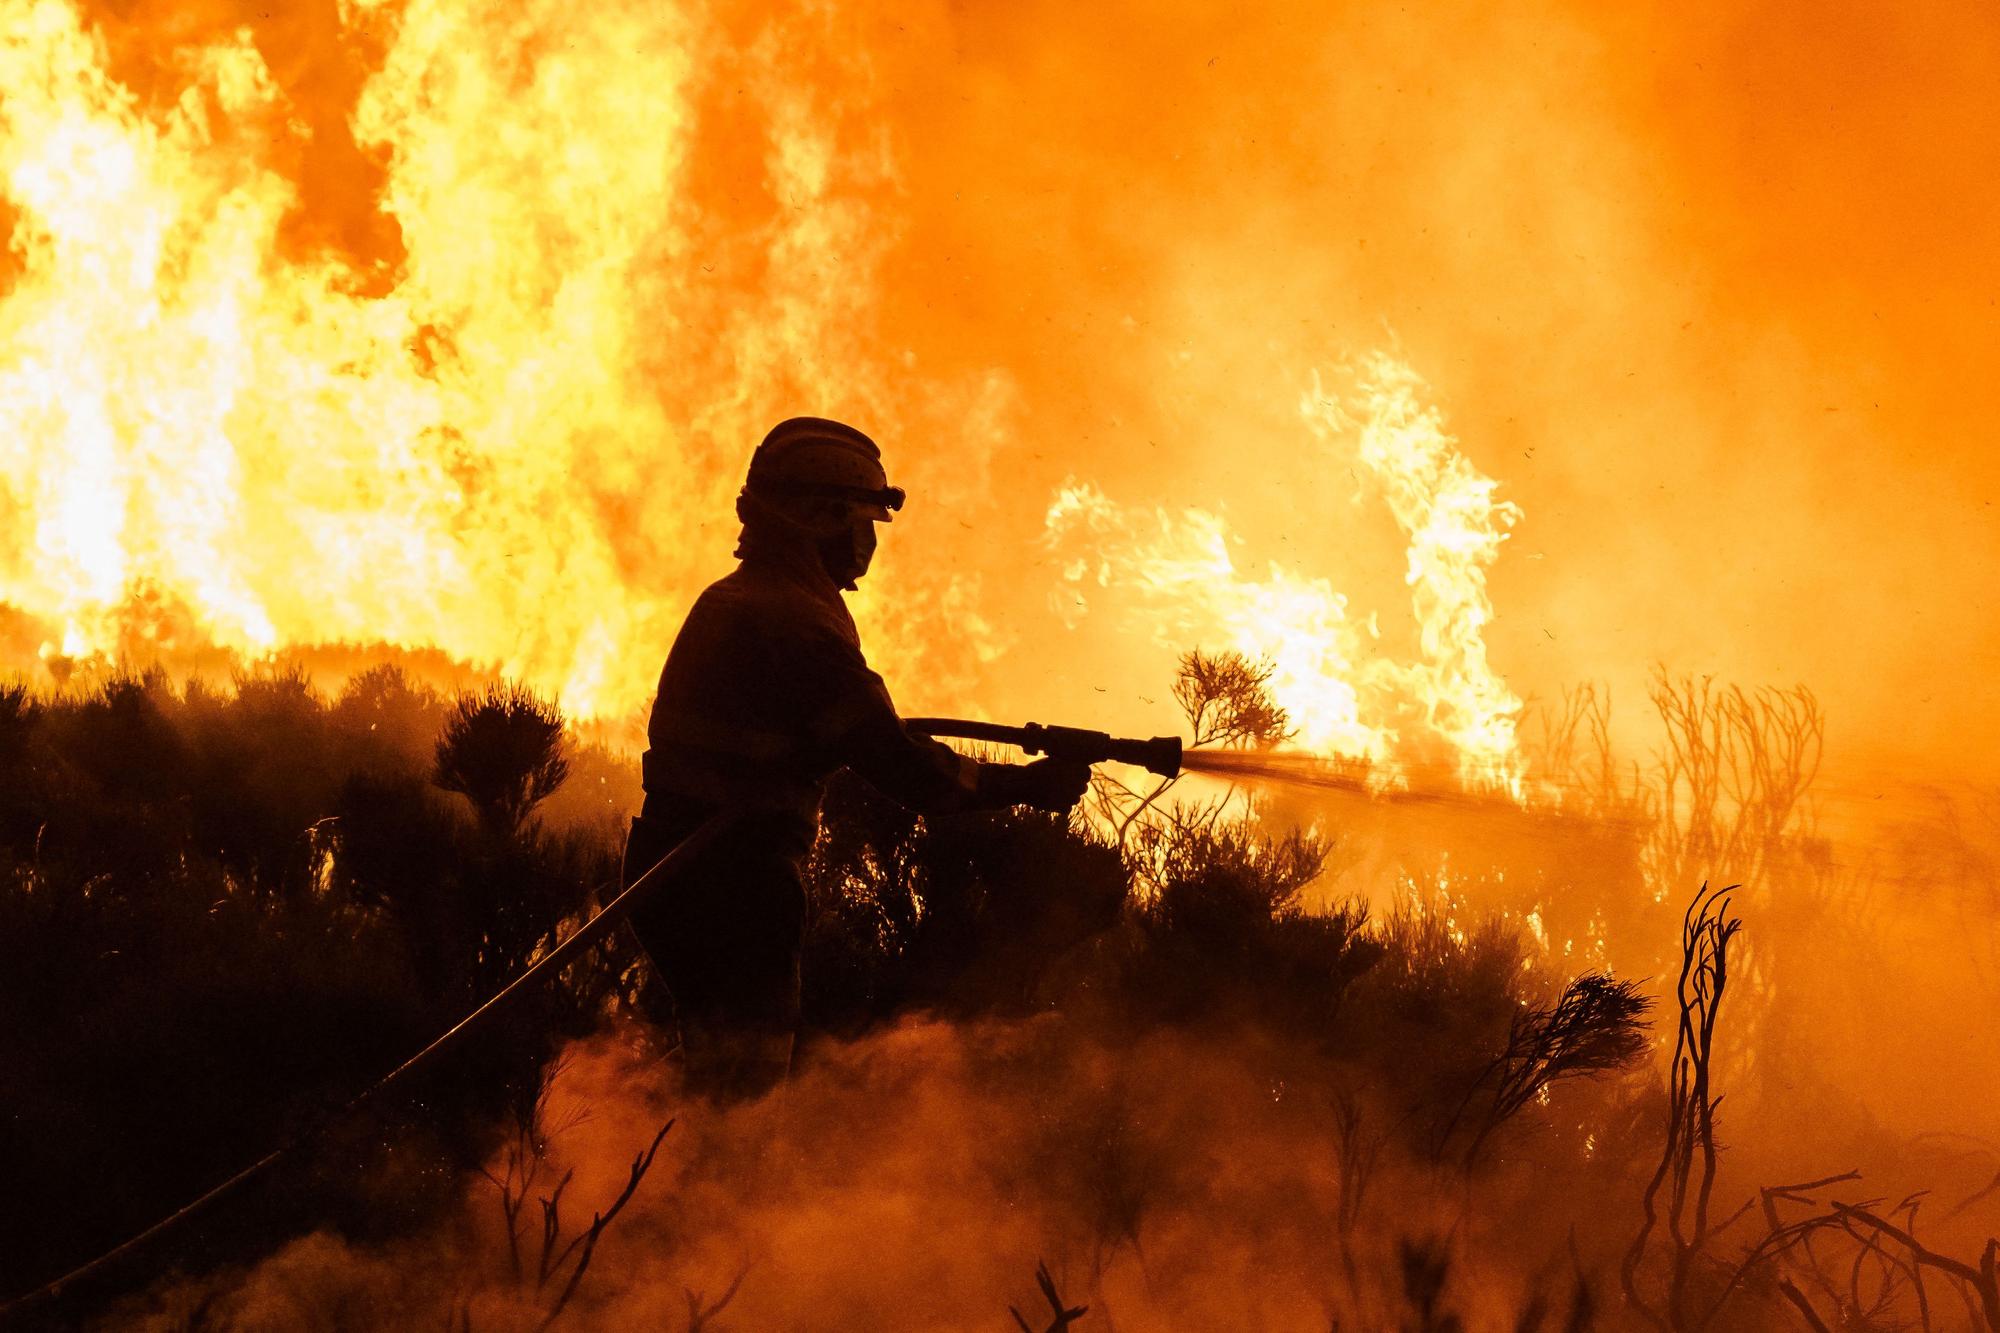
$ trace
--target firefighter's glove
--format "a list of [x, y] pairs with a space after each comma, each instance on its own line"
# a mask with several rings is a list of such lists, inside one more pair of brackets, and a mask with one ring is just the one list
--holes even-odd
[[981, 772], [981, 803], [991, 806], [1024, 805], [1055, 813], [1066, 813], [1080, 800], [1089, 783], [1091, 772], [1089, 764], [1049, 756], [1025, 765], [989, 765]]

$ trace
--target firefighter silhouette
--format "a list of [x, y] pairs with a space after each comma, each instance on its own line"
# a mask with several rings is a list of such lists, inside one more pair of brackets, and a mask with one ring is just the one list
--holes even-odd
[[672, 1013], [657, 1015], [677, 1028], [689, 1088], [723, 1098], [753, 1095], [780, 1083], [788, 1072], [798, 1014], [804, 895], [798, 865], [812, 844], [823, 784], [844, 766], [896, 801], [924, 813], [1024, 805], [1060, 812], [1073, 807], [1088, 783], [1087, 765], [1053, 758], [1020, 765], [976, 762], [904, 729], [884, 683], [868, 666], [842, 594], [866, 573], [876, 546], [876, 528], [904, 504], [904, 491], [889, 486], [876, 443], [853, 426], [801, 416], [776, 425], [755, 450], [736, 509], [742, 524], [737, 569], [700, 595], [671, 648], [661, 676], [643, 763], [644, 806], [629, 835], [624, 866], [628, 884], [713, 814], [743, 812], [688, 872], [633, 912], [632, 924], [672, 1002]]

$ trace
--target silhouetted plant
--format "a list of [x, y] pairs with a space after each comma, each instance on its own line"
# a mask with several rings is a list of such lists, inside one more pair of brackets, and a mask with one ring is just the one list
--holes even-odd
[[1245, 821], [1174, 821], [1146, 829], [1143, 859], [1156, 888], [1134, 908], [1139, 944], [1132, 986], [1135, 1003], [1145, 1012], [1172, 1019], [1231, 1022], [1252, 1018], [1280, 1030], [1327, 1038], [1350, 984], [1376, 962], [1381, 947], [1368, 933], [1366, 907], [1352, 903], [1316, 913], [1305, 910], [1300, 894], [1318, 876], [1326, 845], [1298, 831], [1274, 839]]
[[[99, 692], [31, 710], [21, 808], [0, 833], [0, 1067], [19, 1074], [14, 1120], [0, 1123], [0, 1166], [33, 1228], [0, 1217], [0, 1284], [11, 1290], [171, 1207], [312, 1108], [341, 1100], [514, 976], [573, 921], [618, 856], [608, 820], [563, 825], [540, 800], [561, 781], [562, 726], [554, 711], [519, 691], [490, 691], [446, 709], [394, 671], [364, 672], [330, 705], [294, 673], [253, 675], [227, 694], [126, 677]], [[1176, 1024], [1225, 1041], [1255, 1068], [1254, 1104], [1282, 1086], [1285, 1115], [1333, 1087], [1360, 1087], [1395, 1115], [1343, 1130], [1340, 1228], [1354, 1231], [1373, 1165], [1406, 1123], [1430, 1133], [1507, 1035], [1532, 980], [1508, 931], [1393, 919], [1377, 928], [1358, 906], [1309, 911], [1303, 898], [1326, 853], [1312, 838], [1273, 838], [1217, 807], [1148, 816], [1141, 856], [1123, 855], [1101, 831], [1024, 811], [920, 820], [845, 778], [829, 790], [808, 880], [807, 1028], [854, 1031], [920, 1008], [967, 1016], [1059, 1011], [1062, 1021], [1025, 1024], [1070, 1048], [1127, 1043]], [[624, 992], [633, 954], [622, 940], [573, 967], [511, 1026], [428, 1079], [410, 1133], [358, 1124], [356, 1141], [395, 1140], [402, 1169], [334, 1163], [275, 1203], [220, 1226], [235, 1240], [208, 1253], [241, 1258], [311, 1225], [374, 1236], [426, 1225], [453, 1193], [452, 1171], [501, 1160], [490, 1150], [562, 1035], [587, 1031]], [[1132, 1124], [1134, 1101], [1104, 1096], [1099, 1072], [1062, 1056], [1049, 1129], [1074, 1155], [1027, 1154], [1076, 1182], [1086, 1232], [1135, 1240], [1147, 1211], [1199, 1188], [1200, 1163], [1177, 1159], [1174, 1137]], [[528, 1199], [547, 1192], [555, 1223], [544, 1305], [580, 1270], [590, 1232], [560, 1225], [569, 1196], [495, 1170], [525, 1226], [524, 1275], [541, 1272]], [[1533, 1044], [1486, 1087], [1531, 1087], [1565, 1062]], [[427, 779], [448, 769], [480, 817], [469, 822]], [[710, 1320], [715, 1303], [695, 1301], [690, 1322]]]
[[1468, 1104], [1482, 1089], [1490, 1092], [1464, 1157], [1468, 1164], [1475, 1160], [1490, 1136], [1554, 1083], [1562, 1079], [1607, 1072], [1628, 1066], [1646, 1050], [1645, 1017], [1652, 1004], [1635, 983], [1591, 972], [1568, 982], [1553, 1005], [1524, 1007], [1514, 1016], [1505, 1049], [1482, 1074], [1467, 1096]]
[[1072, 949], [1118, 925], [1130, 885], [1117, 851], [1081, 833], [1061, 817], [1025, 810], [1008, 810], [978, 816], [926, 820], [908, 846], [907, 874], [919, 911], [907, 932], [908, 999], [956, 1013], [1022, 1011], [1032, 1006], [1045, 977]]
[[33, 695], [25, 685], [14, 682], [0, 682], [0, 840], [19, 838], [37, 825], [35, 810], [36, 781], [30, 771], [30, 747], [36, 727], [37, 709]]
[[96, 693], [66, 714], [67, 734], [60, 739], [62, 756], [113, 797], [157, 801], [169, 798], [188, 784], [190, 756], [184, 739], [169, 715], [176, 702], [164, 672], [155, 671], [142, 675], [118, 674], [104, 681]]
[[407, 762], [418, 769], [433, 759], [446, 708], [435, 692], [412, 681], [399, 666], [384, 663], [355, 675], [346, 684], [332, 706], [333, 721], [350, 736], [362, 753], [375, 763]]
[[635, 1156], [624, 1189], [604, 1211], [594, 1213], [590, 1225], [557, 1248], [564, 1228], [560, 1216], [561, 1197], [571, 1177], [567, 1173], [549, 1197], [542, 1200], [543, 1220], [541, 1257], [538, 1267], [538, 1292], [568, 1266], [568, 1276], [548, 1307], [540, 1328], [546, 1329], [555, 1322], [573, 1298], [589, 1268], [600, 1237], [631, 1200], [653, 1164], [662, 1142], [675, 1123], [670, 1119], [662, 1125], [648, 1146]]
[[1294, 735], [1286, 710], [1276, 703], [1269, 686], [1276, 667], [1270, 662], [1253, 662], [1239, 652], [1209, 654], [1196, 649], [1182, 655], [1171, 693], [1189, 724], [1193, 746], [1239, 746], [1266, 749], [1283, 743]]
[[1512, 1024], [1539, 984], [1519, 934], [1505, 922], [1489, 918], [1460, 924], [1449, 903], [1409, 898], [1384, 915], [1366, 935], [1370, 966], [1355, 977], [1345, 996], [1340, 1023], [1327, 1036], [1333, 1053], [1364, 1064], [1384, 1097], [1408, 1108], [1395, 1122], [1413, 1150], [1435, 1157], [1447, 1124], [1463, 1104], [1467, 1091], [1504, 1047]]
[[1565, 690], [1558, 706], [1538, 705], [1539, 735], [1529, 757], [1535, 778], [1557, 786], [1566, 802], [1577, 801], [1584, 812], [1597, 818], [1619, 821], [1650, 821], [1653, 797], [1635, 760], [1626, 768], [1614, 758], [1612, 739], [1612, 700], [1609, 687], [1587, 682]]
[[1803, 686], [1787, 690], [1720, 687], [1710, 678], [1676, 680], [1660, 672], [1650, 694], [1663, 722], [1668, 745], [1660, 757], [1659, 807], [1651, 869], [1657, 883], [1684, 883], [1726, 878], [1754, 884], [1782, 849], [1786, 838], [1802, 831], [1803, 801], [1817, 775], [1823, 754], [1825, 718], [1813, 693]]
[[749, 1272], [749, 1267], [741, 1269], [720, 1296], [711, 1301], [703, 1293], [690, 1288], [683, 1288], [687, 1317], [684, 1333], [706, 1333], [711, 1321], [733, 1302]]
[[[1171, 693], [1189, 726], [1189, 747], [1241, 747], [1269, 749], [1294, 735], [1286, 711], [1277, 704], [1268, 684], [1276, 668], [1269, 662], [1253, 662], [1236, 651], [1211, 654], [1196, 650], [1182, 654]], [[1118, 845], [1122, 850], [1180, 781], [1180, 776], [1157, 779], [1143, 792], [1105, 770], [1093, 776], [1094, 801], [1100, 818], [1112, 829]], [[1213, 822], [1223, 809], [1220, 802], [1206, 810], [1207, 822]], [[1187, 823], [1194, 817], [1185, 812], [1175, 818]]]
[[1464, 1326], [1462, 1319], [1446, 1307], [1444, 1297], [1450, 1274], [1451, 1259], [1448, 1245], [1441, 1240], [1404, 1238], [1397, 1247], [1403, 1294], [1413, 1319], [1402, 1324], [1403, 1333], [1460, 1333]]
[[[1052, 1308], [1050, 1321], [1041, 1333], [1061, 1333], [1082, 1317], [1088, 1310], [1087, 1306], [1069, 1307], [1062, 1297], [1045, 1262], [1038, 1262], [1036, 1278], [1044, 1298]], [[1018, 1309], [1010, 1305], [1010, 1313], [1023, 1333], [1037, 1333]]]
[[[1730, 894], [1739, 886], [1711, 890], [1705, 883], [1686, 911], [1682, 934], [1683, 960], [1676, 992], [1679, 1009], [1667, 1102], [1668, 1118], [1660, 1160], [1642, 1196], [1642, 1223], [1624, 1258], [1620, 1273], [1628, 1303], [1655, 1327], [1677, 1333], [1690, 1326], [1693, 1277], [1711, 1235], [1710, 1207], [1718, 1160], [1714, 1115], [1721, 1096], [1712, 1091], [1711, 1078], [1716, 1025], [1728, 980], [1728, 948], [1743, 924], [1730, 913]], [[1670, 1239], [1664, 1308], [1657, 1308], [1641, 1290], [1637, 1275], [1655, 1228], [1664, 1214]], [[1667, 1196], [1664, 1209], [1659, 1198], [1664, 1188]]]
[[563, 724], [559, 711], [524, 688], [502, 684], [459, 700], [450, 714], [436, 746], [433, 780], [438, 787], [467, 796], [485, 828], [506, 838], [517, 834], [535, 805], [555, 791], [568, 776], [568, 763], [562, 752]]
[[1325, 845], [1312, 835], [1295, 830], [1274, 839], [1240, 823], [1219, 826], [1175, 824], [1159, 838], [1159, 893], [1147, 916], [1165, 930], [1206, 934], [1224, 944], [1277, 918], [1300, 914], [1299, 893], [1320, 874], [1326, 855]]
[[17, 758], [24, 747], [34, 717], [35, 705], [33, 697], [27, 686], [19, 682], [0, 682], [0, 762]]
[[[325, 703], [302, 668], [293, 665], [235, 677], [232, 699], [191, 690], [184, 709], [189, 755], [195, 770], [187, 784], [192, 835], [258, 891], [279, 894], [309, 893], [316, 885], [313, 828], [325, 815], [349, 765], [332, 743]], [[301, 764], [300, 755], [319, 755], [319, 763]]]
[[[207, 1187], [314, 1107], [339, 1102], [464, 1013], [485, 987], [509, 980], [609, 876], [618, 849], [598, 830], [495, 841], [471, 835], [423, 778], [435, 732], [418, 746], [374, 746], [360, 712], [337, 715], [295, 670], [240, 677], [232, 693], [191, 684], [177, 694], [163, 674], [113, 676], [95, 689], [24, 706], [26, 760], [0, 768], [0, 1064], [17, 1077], [0, 1132], [0, 1167], [19, 1206], [0, 1219], [0, 1291], [12, 1292], [116, 1241]], [[482, 1128], [526, 1085], [557, 1039], [593, 1026], [630, 954], [614, 945], [571, 968], [559, 990], [425, 1085], [419, 1143], [394, 1170], [341, 1168], [274, 1188], [270, 1207], [212, 1233], [218, 1260], [301, 1228], [415, 1226], [452, 1195], [450, 1167], [485, 1156]], [[405, 1129], [372, 1126], [358, 1143], [404, 1142]], [[391, 705], [405, 695], [386, 673], [372, 684]]]
[[1339, 1175], [1339, 1191], [1335, 1222], [1342, 1267], [1351, 1288], [1359, 1276], [1353, 1248], [1353, 1238], [1375, 1176], [1384, 1140], [1383, 1135], [1365, 1130], [1362, 1103], [1350, 1090], [1342, 1089], [1334, 1094], [1332, 1106], [1336, 1137], [1336, 1158]]
[[[1748, 1279], [1780, 1264], [1791, 1270], [1776, 1277], [1777, 1291], [1812, 1329], [1909, 1327], [1903, 1320], [1913, 1315], [1923, 1329], [1933, 1328], [1933, 1300], [1925, 1274], [1942, 1283], [1962, 1303], [1968, 1327], [2000, 1333], [2000, 1238], [1989, 1238], [1974, 1261], [1961, 1260], [1934, 1249], [1918, 1238], [1918, 1213], [1928, 1191], [1912, 1194], [1893, 1206], [1876, 1199], [1851, 1203], [1814, 1197], [1835, 1186], [1860, 1180], [1860, 1173], [1851, 1171], [1815, 1181], [1760, 1189], [1759, 1200], [1767, 1227], [1766, 1235], [1743, 1257], [1700, 1323], [1711, 1322]], [[1832, 1325], [1817, 1313], [1815, 1297], [1834, 1307]], [[1810, 1209], [1803, 1216], [1783, 1217], [1783, 1203]], [[1803, 1291], [1795, 1277], [1813, 1290]]]

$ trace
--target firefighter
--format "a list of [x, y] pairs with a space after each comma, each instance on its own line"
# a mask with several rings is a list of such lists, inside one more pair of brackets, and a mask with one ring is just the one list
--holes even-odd
[[689, 1087], [724, 1098], [753, 1095], [778, 1084], [788, 1072], [797, 1018], [804, 897], [798, 865], [812, 844], [824, 781], [847, 767], [888, 796], [924, 814], [1024, 805], [1059, 813], [1073, 808], [1089, 782], [1087, 765], [1052, 758], [1020, 765], [976, 762], [903, 729], [884, 683], [867, 665], [842, 594], [866, 573], [877, 545], [876, 529], [904, 503], [904, 492], [888, 485], [876, 443], [851, 425], [801, 416], [777, 424], [755, 450], [736, 508], [742, 522], [737, 569], [700, 595], [672, 646], [661, 676], [643, 763], [644, 806], [631, 827], [624, 863], [628, 883], [714, 814], [729, 809], [743, 812], [688, 872], [633, 913], [633, 926], [671, 1000]]

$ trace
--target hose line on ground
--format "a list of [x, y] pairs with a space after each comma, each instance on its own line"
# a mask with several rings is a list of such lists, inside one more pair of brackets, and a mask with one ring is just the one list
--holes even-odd
[[321, 1120], [172, 1213], [112, 1249], [40, 1287], [0, 1304], [0, 1326], [60, 1297], [77, 1284], [103, 1272], [206, 1209], [302, 1147], [418, 1069], [468, 1038], [511, 1001], [539, 980], [559, 972], [621, 923], [642, 900], [680, 872], [742, 812], [731, 808], [711, 818], [697, 828], [574, 932], [474, 1011], [393, 1070]]

